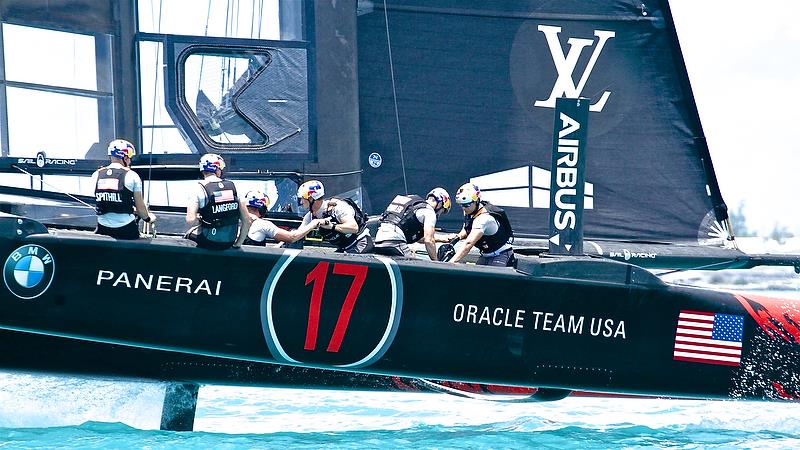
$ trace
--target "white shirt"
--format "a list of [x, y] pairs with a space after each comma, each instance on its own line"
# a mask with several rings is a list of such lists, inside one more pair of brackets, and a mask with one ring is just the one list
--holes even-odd
[[258, 218], [252, 222], [247, 236], [252, 240], [258, 242], [263, 242], [267, 239], [274, 239], [275, 236], [279, 229], [276, 225], [269, 220], [264, 218]]
[[[399, 227], [393, 224], [382, 222], [377, 231], [375, 241], [377, 242], [390, 241], [406, 241], [405, 235]], [[437, 221], [437, 217], [434, 208], [426, 203], [426, 207], [418, 209], [415, 213], [417, 220], [423, 225], [423, 230], [426, 225], [435, 227]]]
[[[115, 213], [111, 212], [97, 216], [97, 220], [100, 225], [111, 228], [118, 228], [126, 225], [135, 220], [136, 216], [132, 213]], [[124, 183], [125, 187], [133, 192], [143, 193], [142, 182], [138, 174], [131, 170], [128, 170], [124, 178]], [[125, 167], [122, 164], [115, 162], [103, 168], [99, 169], [92, 174], [92, 183], [95, 187], [100, 170], [113, 169], [121, 169]]]

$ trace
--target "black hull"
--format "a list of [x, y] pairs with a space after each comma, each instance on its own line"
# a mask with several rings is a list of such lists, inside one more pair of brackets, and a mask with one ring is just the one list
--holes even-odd
[[[178, 240], [162, 239], [126, 242], [74, 232], [25, 235], [37, 225], [7, 217], [0, 219], [0, 253], [6, 256], [0, 308], [1, 368], [108, 377], [190, 381], [202, 383], [277, 386], [284, 370], [289, 384], [300, 385], [305, 372], [309, 386], [320, 385], [320, 375], [335, 384], [370, 385], [357, 373], [531, 387], [543, 387], [628, 394], [704, 398], [794, 399], [798, 391], [798, 331], [790, 304], [768, 299], [750, 299], [732, 294], [667, 285], [636, 266], [602, 260], [522, 258], [518, 270], [340, 255], [320, 252], [254, 248], [216, 252], [200, 250]], [[741, 357], [682, 361], [676, 352], [676, 329], [681, 310], [742, 317]], [[37, 273], [17, 264], [31, 254], [45, 263]], [[339, 373], [312, 371], [307, 368], [336, 369]]]

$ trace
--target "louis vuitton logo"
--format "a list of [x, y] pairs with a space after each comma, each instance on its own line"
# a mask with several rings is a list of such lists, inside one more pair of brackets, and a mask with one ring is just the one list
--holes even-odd
[[[539, 107], [554, 108], [557, 97], [577, 98], [579, 97], [606, 42], [616, 34], [612, 31], [595, 30], [594, 34], [599, 39], [577, 84], [574, 83], [572, 76], [576, 68], [578, 60], [584, 48], [590, 46], [594, 43], [594, 39], [568, 38], [569, 50], [565, 56], [559, 40], [560, 27], [555, 26], [539, 25], [538, 30], [544, 33], [557, 71], [558, 77], [548, 99], [535, 101], [534, 106]], [[605, 91], [597, 102], [591, 105], [589, 110], [595, 112], [601, 112], [612, 92]]]

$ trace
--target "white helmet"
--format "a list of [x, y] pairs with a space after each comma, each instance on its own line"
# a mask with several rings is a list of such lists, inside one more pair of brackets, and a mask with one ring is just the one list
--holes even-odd
[[223, 171], [225, 168], [225, 163], [222, 157], [213, 153], [209, 153], [202, 156], [199, 163], [199, 170], [202, 172], [209, 172], [214, 173], [218, 170]]
[[480, 202], [480, 189], [475, 184], [471, 183], [464, 183], [458, 190], [456, 194], [456, 202], [462, 205], [467, 205], [474, 202]]
[[324, 190], [324, 186], [320, 181], [316, 180], [310, 180], [301, 184], [298, 189], [297, 194], [298, 202], [302, 199], [306, 199], [312, 202], [320, 199], [325, 195]]
[[436, 187], [427, 194], [426, 199], [429, 197], [433, 197], [437, 202], [441, 203], [441, 209], [443, 210], [443, 214], [445, 214], [450, 210], [451, 206], [451, 200], [448, 192], [444, 188], [440, 187]]
[[129, 141], [121, 139], [117, 139], [110, 142], [108, 146], [108, 156], [115, 157], [120, 159], [124, 159], [125, 157], [132, 158], [135, 156], [136, 152], [134, 146]]
[[247, 206], [259, 209], [268, 209], [270, 205], [270, 201], [268, 197], [260, 191], [256, 190], [250, 190], [245, 196], [245, 201]]

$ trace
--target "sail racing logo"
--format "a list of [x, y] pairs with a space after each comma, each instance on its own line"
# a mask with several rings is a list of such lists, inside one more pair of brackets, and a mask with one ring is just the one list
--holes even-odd
[[54, 260], [52, 254], [44, 247], [34, 244], [29, 244], [18, 248], [11, 253], [4, 264], [3, 277], [6, 286], [11, 293], [22, 299], [32, 299], [42, 295], [49, 287], [54, 277]]
[[24, 158], [17, 158], [17, 164], [34, 165], [41, 168], [47, 165], [57, 165], [61, 166], [65, 165], [74, 166], [77, 164], [77, 159], [53, 158], [48, 158], [45, 152], [41, 151], [37, 153], [36, 158], [32, 158], [28, 157]]

